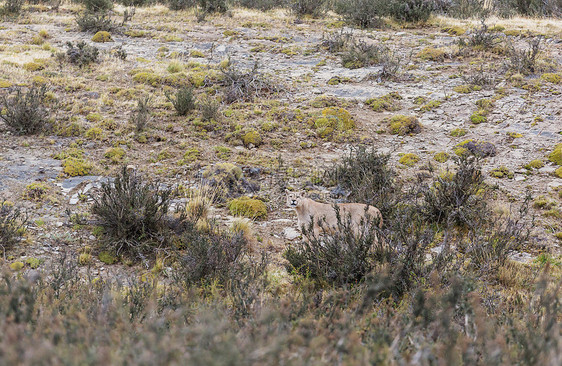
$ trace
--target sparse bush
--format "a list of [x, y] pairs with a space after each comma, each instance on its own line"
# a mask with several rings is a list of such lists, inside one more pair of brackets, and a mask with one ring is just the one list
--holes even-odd
[[22, 8], [25, 1], [23, 0], [6, 0], [3, 6], [0, 10], [0, 15], [3, 14], [12, 15], [16, 15], [20, 13]]
[[80, 31], [87, 32], [96, 33], [101, 31], [105, 31], [110, 32], [116, 28], [110, 17], [108, 13], [104, 12], [96, 13], [90, 13], [86, 12], [76, 17], [76, 21]]
[[486, 199], [486, 193], [490, 190], [484, 183], [484, 177], [482, 173], [477, 159], [470, 157], [462, 157], [457, 160], [458, 167], [455, 173], [446, 173], [436, 178], [432, 184], [422, 190], [424, 201], [422, 208], [422, 212], [425, 218], [431, 222], [435, 222], [439, 224], [443, 224], [447, 227], [453, 225], [465, 227], [473, 227], [479, 223], [481, 217], [486, 217], [487, 208]]
[[112, 54], [118, 59], [125, 61], [127, 57], [127, 53], [126, 52], [123, 48], [122, 45], [119, 45], [119, 46], [112, 49]]
[[485, 5], [485, 0], [453, 0], [446, 3], [446, 5], [439, 7], [442, 9], [450, 16], [463, 19], [473, 17], [484, 16], [487, 12]]
[[151, 100], [150, 96], [143, 98], [139, 98], [137, 101], [137, 106], [132, 115], [131, 120], [137, 132], [141, 132], [145, 130], [147, 126], [150, 121], [150, 110]]
[[462, 77], [464, 81], [467, 85], [471, 85], [473, 89], [480, 87], [493, 87], [496, 83], [496, 75], [493, 73], [484, 71], [484, 67], [480, 66], [478, 69], [470, 73], [466, 76]]
[[195, 99], [193, 95], [193, 89], [186, 87], [184, 88], [178, 89], [174, 95], [168, 92], [165, 93], [166, 98], [172, 103], [176, 112], [179, 116], [185, 116], [196, 107]]
[[256, 97], [260, 97], [278, 92], [282, 89], [279, 86], [274, 84], [258, 70], [258, 65], [256, 62], [251, 70], [243, 71], [230, 64], [227, 69], [221, 69], [223, 76], [221, 83], [224, 87], [224, 99], [226, 103], [232, 103], [240, 101], [251, 101]]
[[385, 25], [382, 17], [386, 15], [387, 11], [387, 1], [379, 0], [340, 0], [335, 3], [335, 11], [342, 16], [344, 20], [350, 24], [358, 26], [361, 28], [381, 27]]
[[494, 8], [501, 16], [508, 17], [515, 15], [532, 16], [541, 16], [545, 17], [550, 16], [560, 16], [562, 12], [562, 2], [559, 0], [496, 0], [494, 3]]
[[20, 209], [5, 201], [0, 201], [0, 246], [3, 252], [4, 258], [6, 251], [11, 250], [20, 240], [26, 229], [27, 217]]
[[348, 202], [358, 202], [368, 204], [379, 209], [384, 217], [392, 208], [395, 203], [396, 193], [400, 190], [399, 185], [395, 179], [395, 173], [388, 165], [390, 155], [381, 154], [374, 150], [369, 150], [365, 147], [360, 147], [353, 150], [338, 163], [325, 171], [325, 179], [330, 185], [334, 185], [345, 192], [344, 196]]
[[32, 86], [24, 93], [21, 88], [17, 88], [15, 94], [10, 97], [5, 95], [0, 98], [0, 109], [5, 111], [0, 113], [0, 117], [11, 131], [18, 135], [28, 135], [37, 133], [43, 130], [47, 123], [48, 112], [44, 103], [45, 96], [47, 89], [45, 85], [40, 87]]
[[167, 4], [170, 10], [178, 11], [179, 10], [183, 10], [195, 7], [196, 5], [196, 0], [168, 0]]
[[[492, 157], [497, 154], [497, 150], [494, 144], [489, 142], [483, 141], [474, 141], [470, 140], [462, 144], [458, 145], [469, 153], [479, 158]], [[463, 155], [465, 154], [460, 154]]]
[[[528, 241], [531, 229], [534, 225], [534, 219], [528, 220], [529, 209], [531, 197], [528, 191], [526, 197], [520, 208], [517, 215], [510, 214], [502, 215], [491, 220], [482, 219], [473, 221], [472, 227], [466, 244], [461, 244], [461, 250], [467, 253], [471, 259], [471, 264], [477, 271], [488, 271], [494, 268], [505, 264], [510, 254], [515, 250], [520, 249]], [[478, 214], [483, 215], [482, 213], [487, 211], [483, 211]], [[477, 206], [472, 209], [478, 209]]]
[[341, 214], [338, 206], [334, 206], [337, 219], [337, 227], [331, 228], [320, 218], [313, 218], [321, 228], [322, 232], [318, 238], [314, 233], [312, 221], [308, 228], [303, 228], [303, 233], [308, 240], [299, 242], [294, 246], [290, 246], [283, 255], [288, 262], [287, 272], [305, 276], [324, 284], [340, 286], [348, 284], [355, 284], [363, 281], [365, 277], [376, 265], [375, 259], [385, 258], [386, 250], [378, 237], [378, 218], [367, 216], [361, 224], [361, 230], [357, 236], [352, 228], [351, 218]]
[[113, 1], [111, 0], [81, 0], [80, 2], [84, 4], [85, 8], [88, 12], [93, 13], [105, 12], [111, 10], [113, 7]]
[[124, 166], [113, 181], [102, 183], [101, 194], [95, 198], [91, 211], [98, 221], [98, 225], [103, 227], [105, 239], [104, 248], [109, 251], [118, 255], [130, 255], [133, 259], [145, 258], [145, 255], [153, 256], [156, 250], [166, 242], [166, 237], [163, 232], [165, 228], [165, 221], [172, 196], [172, 190], [167, 188], [160, 188], [157, 183], [145, 183], [141, 177], [135, 172], [130, 172]]
[[143, 7], [152, 5], [158, 2], [154, 0], [118, 0], [117, 2], [121, 4], [126, 7]]
[[332, 53], [336, 53], [344, 51], [354, 40], [353, 33], [342, 28], [340, 31], [332, 32], [322, 36], [321, 47], [328, 51]]
[[218, 232], [216, 228], [211, 229], [206, 233], [201, 231], [196, 228], [193, 221], [184, 221], [180, 229], [182, 233], [179, 235], [178, 243], [183, 252], [178, 252], [178, 260], [179, 264], [178, 268], [174, 273], [174, 277], [176, 281], [188, 286], [199, 283], [205, 280], [211, 281], [216, 280], [223, 284], [228, 283], [229, 279], [236, 275], [243, 265], [242, 261], [244, 260], [247, 254], [247, 243], [241, 233], [231, 235], [224, 233]]
[[326, 0], [290, 0], [289, 7], [294, 14], [298, 18], [305, 16], [320, 17], [325, 13], [327, 4]]
[[77, 65], [81, 67], [87, 66], [93, 63], [98, 63], [99, 51], [98, 47], [88, 45], [84, 41], [80, 41], [75, 45], [70, 42], [67, 42], [67, 46], [68, 48], [66, 54], [68, 61], [73, 64]]
[[203, 13], [207, 14], [208, 13], [225, 13], [228, 9], [228, 1], [226, 0], [197, 0], [199, 7]]
[[262, 11], [267, 11], [276, 8], [285, 7], [287, 4], [287, 0], [238, 0], [237, 2], [240, 6], [252, 9], [258, 9]]
[[524, 75], [529, 74], [535, 72], [537, 59], [541, 51], [541, 37], [536, 37], [528, 41], [529, 45], [529, 48], [525, 50], [518, 50], [514, 47], [512, 43], [508, 43], [508, 53], [509, 61], [508, 65], [509, 69], [517, 73], [524, 74]]
[[368, 44], [363, 40], [352, 43], [341, 56], [343, 66], [350, 69], [355, 69], [375, 65], [381, 63], [385, 58], [389, 51], [388, 48], [374, 44]]
[[428, 20], [434, 8], [433, 0], [391, 0], [388, 4], [388, 9], [387, 11], [390, 16], [397, 20], [407, 22], [424, 22]]
[[203, 120], [206, 121], [218, 121], [220, 118], [220, 104], [217, 100], [210, 97], [206, 97], [199, 100], [197, 104]]
[[484, 19], [482, 19], [480, 27], [470, 33], [467, 37], [463, 37], [459, 38], [458, 43], [460, 47], [471, 47], [471, 48], [485, 51], [486, 50], [491, 50], [495, 48], [501, 40], [500, 34], [490, 29], [486, 24]]
[[136, 12], [136, 8], [132, 7], [134, 8], [129, 8], [124, 10], [123, 13], [123, 19], [120, 25], [124, 27], [126, 23], [132, 20]]
[[209, 205], [215, 198], [215, 190], [203, 188], [196, 194], [191, 196], [180, 217], [171, 227], [177, 236], [175, 240], [177, 246], [176, 259], [179, 265], [171, 275], [175, 282], [187, 287], [194, 285], [212, 283], [217, 280], [221, 285], [232, 286], [249, 279], [250, 273], [254, 278], [263, 275], [267, 261], [263, 261], [259, 264], [254, 263], [249, 255], [247, 237], [242, 230], [221, 231], [208, 216]]
[[388, 51], [383, 54], [382, 60], [381, 58], [380, 65], [382, 66], [382, 70], [376, 75], [378, 80], [384, 81], [385, 80], [391, 80], [395, 79], [399, 77], [399, 72], [402, 62], [402, 61], [398, 54], [390, 50], [386, 50]]

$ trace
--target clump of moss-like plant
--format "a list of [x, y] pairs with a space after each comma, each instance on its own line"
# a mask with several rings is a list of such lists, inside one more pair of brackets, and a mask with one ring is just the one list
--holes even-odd
[[389, 121], [390, 134], [397, 134], [402, 136], [412, 134], [416, 134], [421, 132], [421, 125], [416, 117], [412, 116], [398, 115], [392, 116]]

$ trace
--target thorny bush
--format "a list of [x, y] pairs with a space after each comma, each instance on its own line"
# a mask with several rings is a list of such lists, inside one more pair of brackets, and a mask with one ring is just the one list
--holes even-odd
[[[290, 263], [286, 266], [288, 272], [301, 275], [325, 283], [338, 286], [357, 283], [363, 280], [366, 275], [372, 271], [376, 264], [376, 260], [387, 257], [387, 251], [382, 241], [378, 240], [379, 234], [379, 219], [368, 215], [361, 221], [359, 233], [355, 235], [350, 217], [341, 213], [338, 206], [334, 206], [337, 220], [336, 228], [330, 228], [322, 217], [313, 217], [309, 226], [301, 228], [306, 239], [293, 246], [289, 247], [284, 253], [284, 257]], [[321, 235], [317, 236], [313, 233], [313, 221], [318, 223], [321, 229]]]
[[5, 201], [1, 201], [0, 204], [0, 246], [3, 256], [5, 256], [6, 251], [11, 250], [20, 240], [26, 229], [27, 217], [20, 209]]
[[18, 135], [29, 135], [41, 132], [47, 126], [48, 111], [44, 102], [47, 91], [47, 87], [44, 85], [40, 87], [32, 86], [25, 92], [19, 86], [11, 97], [4, 95], [0, 97], [0, 110], [4, 110], [4, 113], [0, 113], [0, 117], [11, 131]]
[[350, 24], [363, 28], [367, 28], [380, 27], [384, 26], [384, 22], [383, 18], [386, 14], [388, 1], [382, 0], [340, 0], [335, 3], [334, 8], [337, 13], [342, 16], [343, 19]]
[[166, 244], [166, 220], [171, 199], [173, 195], [172, 189], [160, 187], [158, 183], [145, 183], [140, 175], [134, 171], [130, 172], [124, 165], [120, 172], [112, 182], [102, 182], [101, 194], [94, 198], [94, 203], [91, 210], [98, 221], [98, 225], [104, 229], [105, 240], [104, 245], [106, 249], [118, 255], [127, 255], [134, 259], [144, 259], [148, 256], [154, 255], [156, 250]]
[[141, 132], [145, 130], [149, 123], [151, 118], [150, 111], [152, 97], [148, 96], [143, 98], [139, 98], [137, 101], [137, 106], [133, 112], [131, 117], [131, 121], [135, 127], [136, 132]]
[[221, 83], [224, 88], [224, 101], [229, 104], [240, 101], [250, 101], [257, 97], [261, 97], [281, 91], [280, 87], [272, 82], [258, 70], [258, 63], [255, 63], [251, 70], [242, 71], [231, 64], [227, 69], [220, 69], [223, 75]]
[[395, 204], [396, 194], [400, 190], [399, 185], [396, 179], [396, 174], [391, 167], [387, 166], [391, 155], [380, 154], [375, 150], [362, 146], [355, 149], [350, 150], [349, 154], [343, 157], [340, 162], [335, 163], [332, 167], [327, 169], [325, 173], [325, 180], [330, 184], [339, 187], [339, 190], [345, 192], [345, 197], [348, 202], [360, 202], [376, 207], [380, 210], [384, 217]]
[[422, 211], [425, 217], [429, 222], [433, 222], [444, 225], [448, 227], [453, 225], [467, 227], [473, 227], [481, 216], [486, 216], [488, 211], [486, 198], [491, 188], [484, 181], [485, 179], [481, 171], [478, 159], [471, 157], [461, 157], [457, 159], [457, 169], [455, 173], [447, 172], [437, 177], [431, 185], [422, 188], [422, 192], [424, 200]]
[[184, 87], [176, 91], [173, 95], [169, 92], [166, 92], [165, 95], [168, 101], [172, 103], [176, 112], [180, 116], [185, 116], [196, 107], [195, 98], [193, 94], [193, 89], [188, 87]]
[[84, 41], [80, 41], [75, 46], [72, 42], [67, 42], [67, 46], [68, 48], [66, 54], [68, 61], [73, 64], [77, 65], [81, 67], [87, 66], [93, 63], [97, 63], [99, 56], [99, 50], [97, 47], [88, 45]]

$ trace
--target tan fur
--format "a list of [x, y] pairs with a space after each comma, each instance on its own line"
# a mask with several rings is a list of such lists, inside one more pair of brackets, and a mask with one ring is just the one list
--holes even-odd
[[[303, 227], [308, 228], [312, 219], [314, 219], [313, 226], [314, 235], [318, 236], [323, 231], [317, 222], [322, 222], [325, 231], [333, 231], [337, 226], [337, 219], [335, 210], [333, 204], [324, 204], [305, 197], [303, 193], [287, 192], [287, 205], [296, 209], [299, 228]], [[379, 210], [373, 206], [369, 206], [366, 212], [367, 205], [358, 203], [343, 203], [337, 205], [340, 210], [340, 216], [344, 221], [351, 215], [351, 221], [352, 229], [356, 235], [360, 232], [360, 224], [362, 219], [367, 215], [372, 219], [379, 219], [379, 226], [382, 226], [382, 216]]]

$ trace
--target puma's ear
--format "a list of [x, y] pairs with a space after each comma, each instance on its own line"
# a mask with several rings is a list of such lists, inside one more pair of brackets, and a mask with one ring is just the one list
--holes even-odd
[[305, 197], [305, 191], [299, 191], [298, 195], [301, 197]]

